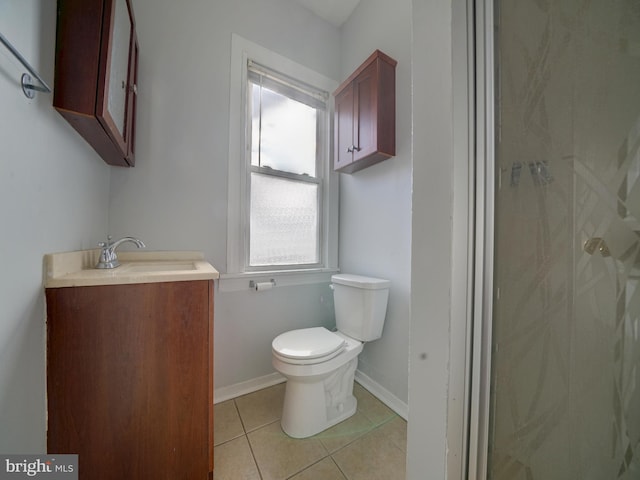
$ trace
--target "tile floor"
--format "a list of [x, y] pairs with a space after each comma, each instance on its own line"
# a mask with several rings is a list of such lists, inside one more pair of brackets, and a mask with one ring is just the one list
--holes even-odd
[[285, 383], [214, 405], [214, 462], [215, 480], [390, 480], [405, 480], [406, 434], [406, 422], [360, 385], [354, 384], [354, 394], [358, 401], [357, 412], [347, 420], [325, 431], [307, 439], [292, 439], [282, 432], [279, 422], [283, 403]]

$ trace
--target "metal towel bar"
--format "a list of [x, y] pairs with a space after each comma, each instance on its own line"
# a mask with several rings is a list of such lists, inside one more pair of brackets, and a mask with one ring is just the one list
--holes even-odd
[[[35, 94], [35, 91], [50, 93], [51, 89], [46, 83], [30, 65], [26, 60], [0, 32], [0, 40], [5, 46], [22, 64], [25, 68], [29, 71], [30, 75], [26, 73], [22, 75], [21, 82], [23, 93], [29, 98], [34, 98]], [[31, 75], [37, 79], [42, 86], [35, 85], [31, 83]]]

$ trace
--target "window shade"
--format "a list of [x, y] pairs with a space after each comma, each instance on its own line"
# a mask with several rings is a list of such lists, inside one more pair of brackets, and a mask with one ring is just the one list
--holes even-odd
[[329, 93], [300, 82], [257, 63], [252, 60], [248, 60], [248, 79], [254, 83], [287, 96], [295, 100], [321, 110], [325, 110], [327, 101], [329, 97]]

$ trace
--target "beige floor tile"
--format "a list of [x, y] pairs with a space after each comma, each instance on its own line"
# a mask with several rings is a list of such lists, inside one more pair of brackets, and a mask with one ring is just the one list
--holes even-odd
[[236, 398], [235, 400], [245, 431], [249, 432], [256, 429], [271, 423], [281, 418], [282, 410], [284, 399], [285, 384], [283, 383], [249, 394]]
[[215, 480], [288, 480], [405, 480], [406, 439], [406, 422], [360, 385], [354, 384], [354, 393], [358, 400], [358, 409], [355, 415], [335, 426], [308, 439], [292, 439], [282, 432], [279, 421], [284, 398], [285, 384], [275, 386], [214, 406]]
[[257, 467], [255, 463], [246, 437], [242, 436], [214, 448], [214, 470], [215, 480], [260, 480], [260, 476]]
[[340, 471], [333, 460], [328, 457], [306, 469], [302, 472], [292, 477], [291, 480], [346, 480], [346, 478]]
[[379, 426], [380, 433], [386, 437], [392, 443], [406, 454], [407, 448], [407, 421], [398, 416], [391, 420], [380, 427]]
[[349, 480], [403, 480], [406, 476], [406, 454], [387, 437], [385, 430], [377, 429], [362, 437], [333, 455], [334, 461]]
[[326, 456], [327, 451], [319, 440], [313, 437], [304, 439], [292, 439], [282, 432], [279, 421], [252, 432], [247, 435], [263, 480], [283, 480], [310, 466]]
[[372, 421], [376, 426], [389, 421], [398, 415], [363, 387], [357, 383], [354, 383], [354, 395], [358, 402], [358, 409], [364, 413], [368, 419]]
[[214, 445], [218, 445], [243, 435], [245, 433], [243, 429], [237, 409], [233, 400], [230, 400], [214, 405]]
[[374, 428], [374, 424], [359, 410], [355, 414], [342, 422], [316, 435], [315, 438], [319, 439], [330, 454], [338, 450]]

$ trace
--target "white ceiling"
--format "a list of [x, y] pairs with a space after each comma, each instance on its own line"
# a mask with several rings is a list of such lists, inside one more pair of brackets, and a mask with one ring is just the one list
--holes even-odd
[[294, 0], [309, 9], [314, 13], [337, 27], [341, 26], [351, 14], [359, 2], [361, 0]]

